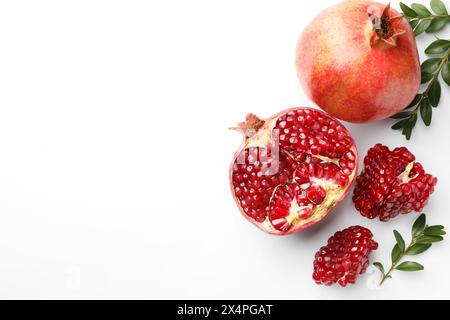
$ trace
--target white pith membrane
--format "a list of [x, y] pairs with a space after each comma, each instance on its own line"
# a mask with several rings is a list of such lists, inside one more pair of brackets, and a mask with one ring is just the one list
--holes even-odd
[[[326, 192], [326, 195], [322, 203], [316, 206], [309, 205], [305, 206], [300, 206], [297, 202], [296, 196], [291, 200], [291, 206], [289, 210], [289, 215], [285, 218], [291, 226], [290, 229], [294, 229], [299, 224], [303, 225], [316, 220], [320, 220], [324, 216], [336, 205], [336, 199], [340, 199], [345, 192], [345, 189], [341, 187], [337, 184], [330, 181], [326, 181], [319, 179], [311, 178], [311, 187], [316, 186], [322, 186]], [[269, 228], [275, 232], [281, 232], [273, 227], [273, 225], [276, 221], [271, 222], [268, 215], [265, 221], [261, 223], [265, 228]], [[308, 208], [312, 210], [312, 214], [306, 218], [300, 217], [306, 208], [306, 211]], [[277, 188], [275, 188], [272, 196], [272, 200]], [[352, 180], [354, 173], [348, 178]]]
[[[311, 177], [309, 182], [304, 184], [298, 184], [299, 188], [306, 189], [312, 187], [322, 187], [325, 191], [325, 197], [321, 203], [314, 206], [312, 205], [302, 206], [298, 204], [296, 197], [291, 200], [288, 216], [284, 218], [290, 225], [289, 229], [285, 231], [280, 231], [273, 226], [276, 221], [271, 222], [268, 211], [264, 222], [252, 221], [257, 224], [264, 230], [270, 233], [289, 233], [301, 226], [321, 220], [343, 198], [344, 194], [348, 191], [348, 187], [354, 179], [357, 172], [357, 165], [355, 162], [355, 166], [351, 174], [347, 175], [348, 179], [347, 184], [343, 187], [331, 179]], [[281, 116], [265, 121], [263, 126], [259, 130], [250, 132], [249, 134], [244, 133], [247, 137], [244, 145], [241, 150], [243, 150], [254, 147], [268, 149], [268, 143], [273, 139], [272, 134], [273, 130]], [[344, 155], [340, 158], [331, 158], [321, 155], [313, 155], [311, 152], [303, 151], [313, 157], [320, 160], [320, 164], [331, 163], [341, 168], [339, 161]], [[295, 183], [294, 179], [295, 171], [294, 176], [288, 181], [275, 187], [270, 198], [269, 207], [273, 200], [275, 194], [279, 188], [288, 184]], [[308, 208], [312, 209], [312, 213], [307, 217], [300, 217]], [[357, 158], [357, 151], [354, 145], [347, 151], [351, 151]], [[284, 152], [287, 155], [293, 157], [288, 151], [283, 151], [280, 146], [280, 152]], [[244, 211], [237, 199], [237, 202], [243, 213]], [[248, 214], [246, 218], [253, 219]]]
[[[311, 206], [299, 206], [295, 196], [291, 203], [291, 207], [289, 211], [289, 216], [285, 218], [291, 225], [290, 229], [294, 229], [300, 225], [304, 225], [317, 220], [321, 220], [337, 203], [340, 200], [347, 190], [348, 182], [346, 187], [343, 188], [331, 180], [325, 180], [312, 177], [310, 180], [311, 182], [311, 186], [321, 186], [326, 191], [326, 195], [322, 203], [313, 207]], [[274, 228], [273, 225], [268, 215], [263, 223], [260, 224], [265, 228], [271, 230], [276, 233], [281, 232]], [[307, 218], [303, 218], [299, 217], [299, 212], [300, 214], [304, 208], [312, 208], [312, 214]], [[349, 182], [352, 181], [356, 173], [355, 170], [348, 176]], [[329, 159], [321, 163], [332, 162], [335, 160], [333, 159]], [[276, 191], [276, 187], [273, 192], [273, 195]], [[354, 149], [351, 150], [355, 152]]]
[[[411, 171], [413, 168], [416, 161], [411, 161], [413, 162], [409, 162], [404, 171], [397, 176], [397, 180], [402, 183], [400, 185], [409, 183], [410, 182], [415, 179], [419, 176], [419, 173], [418, 173], [411, 177], [409, 176]], [[360, 174], [364, 174], [366, 170], [364, 166]], [[381, 169], [380, 174], [384, 174], [384, 171], [382, 170]]]
[[412, 170], [415, 163], [415, 161], [409, 162], [405, 169], [401, 174], [397, 176], [397, 178], [402, 184], [409, 183], [410, 181], [415, 179], [415, 178], [420, 175], [418, 173], [414, 176], [413, 177], [409, 177], [411, 170]]

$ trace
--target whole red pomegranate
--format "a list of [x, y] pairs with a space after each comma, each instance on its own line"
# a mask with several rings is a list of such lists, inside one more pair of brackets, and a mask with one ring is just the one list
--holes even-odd
[[408, 22], [396, 11], [387, 6], [373, 1], [357, 0], [347, 0], [323, 11], [307, 26], [298, 41], [296, 52], [296, 64], [298, 76], [307, 95], [324, 110], [337, 118], [347, 121], [358, 123], [384, 119], [404, 109], [414, 98], [420, 85], [420, 64], [414, 34]]
[[290, 234], [312, 225], [324, 218], [339, 202], [345, 198], [353, 183], [357, 172], [358, 156], [353, 138], [343, 125], [322, 111], [304, 107], [285, 110], [267, 119], [261, 119], [252, 114], [247, 115], [246, 122], [240, 123], [237, 129], [244, 133], [244, 141], [234, 156], [230, 169], [230, 179], [233, 196], [244, 217], [261, 229], [271, 234]]

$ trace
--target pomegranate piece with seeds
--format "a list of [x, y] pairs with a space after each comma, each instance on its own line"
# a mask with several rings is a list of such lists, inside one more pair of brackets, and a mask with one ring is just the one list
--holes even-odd
[[318, 284], [323, 284], [327, 286], [337, 283], [343, 287], [350, 283], [355, 283], [359, 275], [365, 272], [369, 264], [369, 257], [372, 251], [377, 249], [378, 243], [373, 240], [371, 231], [366, 228], [359, 226], [353, 226], [341, 231], [339, 231], [329, 238], [326, 246], [321, 247], [315, 255], [315, 259], [313, 265], [313, 280]]
[[251, 114], [247, 115], [246, 122], [239, 124], [237, 129], [244, 133], [244, 142], [235, 154], [230, 169], [230, 179], [233, 196], [244, 217], [261, 229], [271, 234], [281, 235], [295, 232], [312, 225], [321, 220], [341, 201], [345, 198], [354, 182], [357, 173], [358, 155], [354, 141], [347, 129], [338, 121], [321, 111], [304, 107], [287, 109], [265, 120]]
[[395, 217], [400, 214], [406, 214], [412, 211], [421, 211], [426, 204], [429, 197], [432, 193], [437, 182], [437, 178], [425, 172], [421, 164], [415, 161], [415, 157], [406, 147], [400, 147], [390, 151], [389, 148], [381, 144], [377, 144], [369, 150], [367, 155], [364, 160], [364, 166], [362, 172], [356, 179], [356, 185], [353, 198], [356, 208], [362, 215], [371, 219], [378, 218], [382, 221], [387, 221]]

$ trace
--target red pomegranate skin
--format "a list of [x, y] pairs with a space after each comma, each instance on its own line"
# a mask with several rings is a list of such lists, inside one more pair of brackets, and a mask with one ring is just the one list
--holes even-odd
[[377, 17], [381, 17], [386, 5], [374, 1], [348, 0], [335, 5], [324, 10], [307, 26], [299, 39], [296, 50], [296, 65], [298, 77], [307, 95], [321, 108], [335, 117], [348, 122], [360, 123], [384, 119], [404, 109], [414, 98], [420, 86], [420, 65], [414, 33], [406, 20], [400, 17], [400, 13], [390, 8], [386, 11], [389, 18], [397, 17], [391, 25], [394, 36], [385, 40], [372, 41], [377, 34], [374, 28], [374, 20], [369, 17], [369, 12]]

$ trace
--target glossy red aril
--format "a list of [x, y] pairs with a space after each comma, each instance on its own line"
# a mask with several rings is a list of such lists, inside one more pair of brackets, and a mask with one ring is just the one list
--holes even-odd
[[361, 173], [357, 178], [357, 182], [354, 193], [353, 198], [356, 208], [362, 215], [371, 219], [378, 218], [382, 221], [387, 221], [395, 217], [400, 214], [406, 214], [412, 211], [421, 211], [426, 204], [429, 197], [432, 193], [437, 182], [437, 178], [425, 172], [421, 164], [416, 161], [415, 157], [407, 148], [403, 147], [396, 148], [392, 151], [387, 147], [381, 144], [377, 144], [369, 150], [364, 160], [364, 166]]
[[360, 0], [347, 0], [326, 9], [313, 19], [303, 32], [299, 39], [296, 51], [296, 62], [298, 77], [307, 95], [320, 107], [336, 118], [351, 122], [367, 122], [386, 118], [404, 109], [414, 98], [419, 88], [421, 76], [419, 59], [413, 30], [401, 14], [387, 5], [372, 1]]
[[337, 282], [340, 286], [345, 286], [349, 283], [355, 283], [359, 275], [365, 272], [369, 264], [369, 257], [372, 251], [378, 249], [378, 243], [373, 240], [371, 231], [366, 228], [359, 226], [354, 226], [337, 232], [328, 239], [327, 245], [323, 246], [315, 255], [315, 259], [313, 265], [313, 280], [318, 284], [329, 286]]
[[230, 180], [232, 192], [236, 202], [244, 217], [266, 232], [279, 235], [292, 233], [314, 224], [326, 216], [347, 194], [354, 181], [357, 171], [358, 156], [355, 144], [349, 132], [341, 123], [319, 110], [302, 107], [289, 109], [263, 120], [252, 114], [248, 115], [246, 121], [236, 128], [244, 133], [244, 142], [234, 156], [230, 169]]

